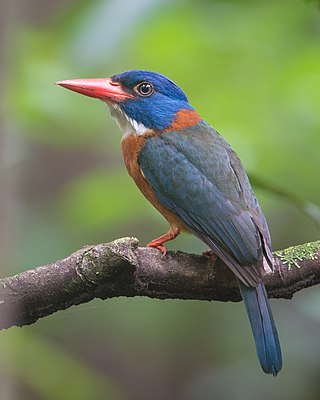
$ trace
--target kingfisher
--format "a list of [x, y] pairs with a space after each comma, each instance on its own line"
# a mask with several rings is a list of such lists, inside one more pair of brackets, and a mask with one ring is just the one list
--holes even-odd
[[219, 257], [235, 275], [249, 319], [260, 364], [264, 372], [276, 376], [282, 367], [282, 356], [277, 332], [265, 287], [262, 280], [265, 273], [273, 269], [273, 261], [270, 234], [265, 217], [255, 196], [244, 168], [237, 154], [219, 133], [199, 116], [195, 109], [191, 106], [184, 92], [171, 80], [161, 74], [143, 70], [131, 70], [108, 78], [73, 79], [56, 82], [60, 86], [90, 97], [99, 99], [106, 103], [122, 134], [121, 144], [124, 161], [129, 174], [148, 201], [165, 217], [169, 224], [168, 232], [151, 241], [147, 246], [158, 249], [165, 255], [166, 251], [164, 243], [176, 238], [182, 231], [192, 233], [209, 247], [213, 257]]

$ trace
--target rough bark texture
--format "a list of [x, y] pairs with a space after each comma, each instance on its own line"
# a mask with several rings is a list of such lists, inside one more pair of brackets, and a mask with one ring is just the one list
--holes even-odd
[[[164, 256], [156, 249], [139, 247], [137, 238], [121, 238], [110, 243], [84, 247], [64, 259], [51, 264], [28, 270], [12, 277], [0, 279], [0, 329], [31, 324], [41, 318], [74, 305], [84, 303], [96, 298], [104, 299], [121, 296], [131, 297], [136, 296], [147, 296], [153, 298], [166, 299], [170, 298], [227, 301], [241, 301], [240, 296], [234, 276], [219, 259], [213, 266], [210, 258], [181, 252], [169, 252]], [[320, 280], [320, 241], [294, 247], [274, 253], [275, 261], [274, 273], [266, 275], [264, 280], [269, 297], [290, 299], [294, 293], [304, 288], [318, 284]]]

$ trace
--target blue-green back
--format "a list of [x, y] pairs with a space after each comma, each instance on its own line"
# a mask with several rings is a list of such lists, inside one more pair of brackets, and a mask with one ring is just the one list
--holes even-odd
[[194, 233], [210, 246], [231, 267], [237, 270], [241, 267], [254, 267], [254, 271], [247, 271], [251, 278], [245, 276], [243, 280], [252, 284], [260, 279], [263, 268], [262, 263], [263, 254], [271, 257], [270, 235], [260, 207], [254, 195], [250, 184], [241, 162], [236, 154], [222, 137], [211, 127], [206, 122], [202, 121], [193, 127], [177, 132], [165, 132], [159, 136], [148, 139], [140, 154], [139, 160], [140, 166], [147, 180], [155, 192], [161, 203], [176, 214], [190, 229]]

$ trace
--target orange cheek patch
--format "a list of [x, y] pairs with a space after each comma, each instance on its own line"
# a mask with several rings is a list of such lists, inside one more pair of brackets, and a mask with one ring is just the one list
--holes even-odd
[[195, 110], [183, 109], [177, 112], [175, 117], [169, 128], [168, 127], [165, 131], [169, 132], [172, 131], [176, 131], [184, 129], [194, 125], [198, 123], [201, 119], [200, 117]]

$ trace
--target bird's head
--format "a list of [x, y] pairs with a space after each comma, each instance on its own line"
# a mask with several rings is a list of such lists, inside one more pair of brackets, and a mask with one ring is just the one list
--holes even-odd
[[90, 79], [76, 79], [57, 82], [55, 83], [66, 88], [85, 95], [99, 99], [107, 103], [112, 115], [117, 121], [121, 129], [125, 135], [133, 131], [138, 134], [144, 134], [147, 130], [159, 131], [170, 130], [174, 126], [190, 125], [196, 123], [200, 119], [189, 103], [187, 98], [183, 92], [176, 84], [166, 77], [160, 74], [152, 72], [140, 70], [131, 70], [108, 78]]

